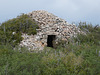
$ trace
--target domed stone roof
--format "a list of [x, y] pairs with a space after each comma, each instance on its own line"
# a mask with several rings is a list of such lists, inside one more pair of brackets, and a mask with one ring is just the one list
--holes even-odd
[[[39, 29], [37, 29], [37, 33], [36, 35], [32, 35], [30, 36], [26, 34], [23, 34], [24, 39], [21, 43], [20, 45], [22, 46], [26, 46], [30, 48], [29, 49], [37, 50], [35, 49], [44, 50], [42, 49], [46, 46], [48, 46], [48, 44], [52, 44], [53, 41], [57, 41], [55, 42], [59, 41], [59, 39], [63, 40], [68, 41], [68, 39], [77, 35], [77, 33], [80, 33], [79, 27], [78, 29], [75, 25], [70, 24], [66, 21], [65, 20], [58, 17], [54, 15], [53, 14], [43, 10], [36, 10], [38, 11], [34, 11], [30, 13], [28, 13], [29, 17], [31, 17], [33, 21], [34, 20], [39, 25]], [[28, 37], [28, 39], [24, 38], [27, 37]], [[54, 45], [49, 45], [52, 46]]]
[[56, 24], [62, 24], [60, 25], [64, 24], [62, 25], [68, 24], [66, 21], [54, 15], [53, 14], [43, 10], [36, 10], [38, 11], [34, 11], [28, 14], [32, 19], [39, 23], [39, 25], [44, 25], [48, 26], [46, 25], [52, 26]]

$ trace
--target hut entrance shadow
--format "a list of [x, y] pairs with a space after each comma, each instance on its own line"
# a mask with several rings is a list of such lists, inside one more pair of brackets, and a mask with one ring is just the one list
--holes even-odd
[[48, 35], [47, 42], [47, 47], [52, 47], [53, 49], [53, 42], [55, 39], [56, 35]]

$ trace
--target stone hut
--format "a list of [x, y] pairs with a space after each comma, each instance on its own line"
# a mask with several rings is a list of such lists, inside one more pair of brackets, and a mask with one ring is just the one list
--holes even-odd
[[30, 35], [24, 34], [21, 36], [25, 39], [21, 41], [20, 46], [24, 47], [22, 46], [28, 47], [29, 50], [38, 50], [36, 49], [40, 50], [44, 50], [42, 49], [46, 46], [51, 47], [53, 47], [53, 43], [51, 42], [55, 41], [56, 44], [59, 39], [63, 40], [68, 41], [68, 38], [75, 37], [77, 33], [80, 33], [79, 27], [78, 29], [73, 23], [73, 25], [68, 23], [68, 22], [54, 15], [53, 14], [43, 10], [36, 10], [38, 11], [34, 11], [30, 13], [28, 13], [29, 17], [33, 18], [31, 19], [33, 20], [39, 25], [39, 29], [37, 29], [37, 34], [35, 35]]

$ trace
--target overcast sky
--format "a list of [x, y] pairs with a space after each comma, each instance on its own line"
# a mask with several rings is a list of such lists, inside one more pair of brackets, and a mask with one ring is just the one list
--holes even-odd
[[78, 23], [77, 22], [83, 21], [81, 22], [87, 21], [85, 22], [91, 23], [95, 25], [95, 24], [99, 24], [100, 26], [100, 0], [0, 0], [0, 23], [1, 23], [17, 16], [21, 14], [22, 13], [27, 13], [31, 12], [35, 10], [45, 10], [51, 13], [52, 13], [57, 16], [64, 19], [68, 22], [70, 23], [74, 22]]

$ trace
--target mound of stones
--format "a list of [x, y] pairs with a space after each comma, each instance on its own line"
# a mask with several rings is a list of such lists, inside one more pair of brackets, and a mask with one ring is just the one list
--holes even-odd
[[68, 23], [68, 22], [54, 15], [53, 14], [43, 10], [36, 10], [38, 11], [34, 11], [30, 13], [28, 13], [29, 17], [33, 18], [31, 19], [33, 20], [39, 25], [39, 29], [37, 29], [37, 34], [35, 35], [30, 35], [24, 34], [21, 36], [25, 39], [21, 41], [20, 45], [21, 47], [25, 46], [29, 48], [31, 50], [38, 50], [36, 49], [41, 50], [43, 50], [44, 47], [48, 45], [47, 44], [48, 35], [55, 35], [56, 37], [55, 42], [56, 40], [56, 44], [58, 40], [59, 42], [59, 39], [63, 40], [68, 41], [69, 38], [74, 37], [78, 34], [76, 33], [81, 33], [80, 29], [78, 28], [73, 24], [73, 25]]

